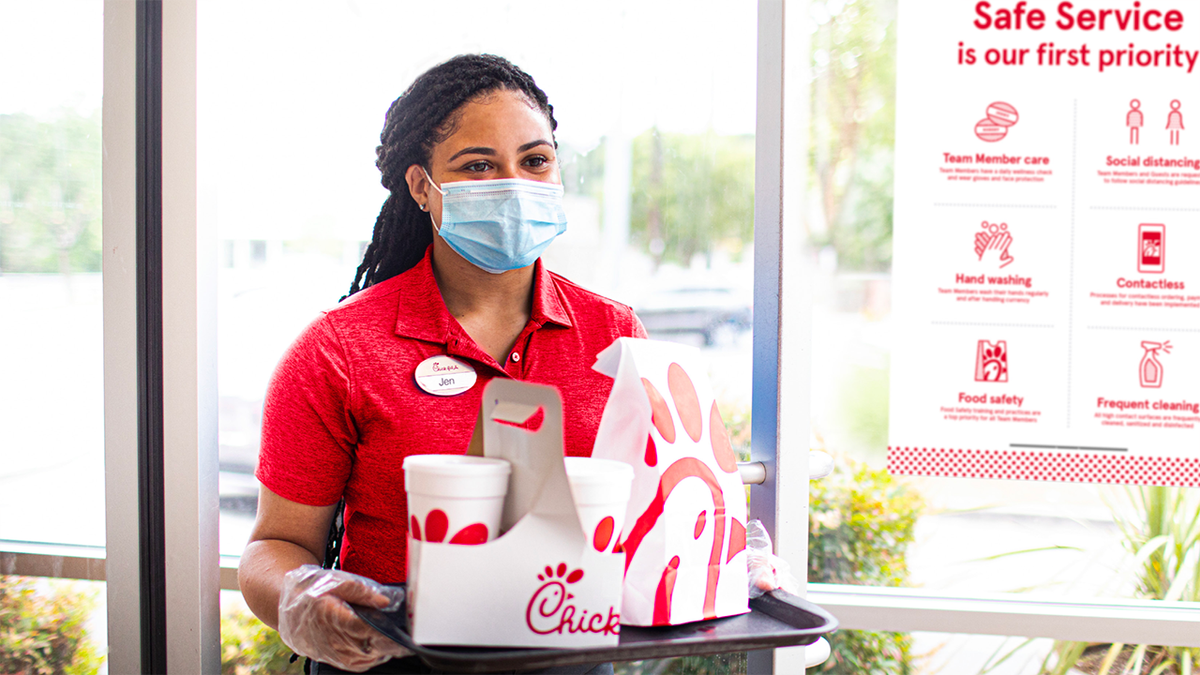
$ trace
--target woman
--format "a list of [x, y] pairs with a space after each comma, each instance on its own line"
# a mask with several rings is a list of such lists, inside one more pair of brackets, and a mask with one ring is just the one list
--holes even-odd
[[[250, 608], [301, 654], [348, 669], [363, 670], [406, 652], [359, 621], [342, 601], [385, 606], [390, 600], [384, 588], [368, 580], [389, 584], [405, 581], [406, 511], [401, 464], [407, 454], [465, 453], [477, 418], [483, 385], [496, 376], [557, 385], [564, 401], [566, 454], [588, 456], [612, 381], [590, 369], [596, 354], [619, 336], [646, 336], [630, 308], [597, 296], [544, 269], [537, 255], [565, 228], [552, 108], [531, 77], [499, 56], [470, 55], [453, 58], [420, 76], [390, 107], [377, 153], [383, 184], [390, 191], [347, 299], [315, 320], [294, 343], [277, 368], [267, 395], [257, 476], [262, 483], [257, 518], [239, 569], [239, 584]], [[413, 374], [423, 361], [449, 357], [474, 369], [478, 382], [461, 394], [422, 390]], [[345, 534], [340, 558], [344, 572], [318, 569], [339, 500], [345, 498]]]

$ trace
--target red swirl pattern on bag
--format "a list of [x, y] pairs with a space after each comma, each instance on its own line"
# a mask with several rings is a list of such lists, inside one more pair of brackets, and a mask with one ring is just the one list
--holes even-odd
[[657, 454], [657, 449], [652, 436], [648, 434], [647, 440], [647, 444], [644, 457], [644, 461], [648, 466], [652, 467], [656, 466], [658, 461]]
[[730, 538], [728, 552], [726, 560], [727, 564], [733, 557], [744, 550], [746, 546], [746, 527], [735, 518], [731, 518]]
[[[738, 472], [737, 458], [714, 400], [707, 416], [709, 441], [702, 444], [705, 419], [695, 384], [680, 364], [672, 362], [667, 369], [667, 387], [670, 397], [669, 402], [647, 378], [640, 378], [651, 407], [652, 431], [648, 435], [644, 461], [647, 467], [657, 467], [664, 451], [669, 458], [675, 448], [695, 454], [711, 449], [713, 465], [728, 475]], [[712, 520], [713, 541], [709, 555], [702, 612], [705, 619], [716, 618], [717, 589], [722, 564], [730, 562], [739, 553], [745, 550], [745, 525], [734, 517], [726, 517], [726, 497], [715, 473], [706, 460], [686, 456], [676, 460], [660, 473], [657, 492], [651, 502], [628, 530], [628, 536], [613, 549], [625, 552], [627, 572], [643, 541], [654, 528], [664, 511], [667, 499], [678, 484], [689, 478], [698, 478], [707, 485], [713, 501]], [[662, 569], [656, 590], [652, 618], [653, 625], [669, 625], [674, 587], [681, 561], [679, 556], [674, 556]], [[706, 530], [709, 517], [706, 508], [697, 515], [693, 531], [694, 539], [699, 540]], [[690, 442], [677, 434], [676, 417]], [[656, 430], [660, 438], [653, 438]]]
[[[705, 618], [715, 618], [715, 599], [720, 570], [721, 555], [725, 542], [725, 508], [724, 495], [711, 469], [697, 458], [684, 457], [672, 464], [661, 476], [656, 496], [634, 525], [626, 539], [622, 544], [626, 553], [626, 571], [644, 538], [654, 527], [662, 513], [667, 499], [676, 486], [686, 478], [699, 478], [708, 486], [714, 502], [714, 537], [710, 555], [703, 610]], [[669, 624], [670, 594], [656, 594], [654, 616], [656, 625]], [[659, 623], [660, 610], [668, 618]], [[660, 608], [660, 602], [668, 603]]]
[[670, 625], [670, 610], [677, 573], [680, 562], [679, 556], [674, 556], [668, 563], [661, 576], [656, 590], [653, 619], [654, 625]]
[[737, 458], [733, 450], [728, 434], [721, 417], [715, 399], [709, 415], [710, 435], [710, 441], [716, 462], [721, 469], [727, 473], [734, 473], [738, 471]]
[[678, 363], [671, 363], [668, 369], [668, 386], [682, 426], [693, 442], [699, 442], [703, 432], [703, 420], [697, 393], [694, 385], [684, 369]]
[[671, 413], [662, 395], [650, 381], [642, 377], [642, 382], [650, 401], [652, 416], [652, 422], [662, 438], [669, 444], [675, 442], [675, 428]]

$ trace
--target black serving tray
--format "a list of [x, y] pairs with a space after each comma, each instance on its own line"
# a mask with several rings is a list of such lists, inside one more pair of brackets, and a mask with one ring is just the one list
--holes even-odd
[[409, 635], [404, 604], [390, 612], [359, 606], [352, 606], [357, 615], [384, 635], [413, 652], [430, 667], [456, 673], [484, 673], [502, 671], [527, 670], [614, 661], [627, 661], [757, 650], [812, 644], [819, 636], [837, 629], [838, 621], [823, 608], [782, 590], [777, 590], [750, 601], [751, 612], [742, 615], [667, 627], [621, 626], [618, 646], [606, 647], [546, 649], [542, 648], [504, 648], [430, 647], [416, 644]]

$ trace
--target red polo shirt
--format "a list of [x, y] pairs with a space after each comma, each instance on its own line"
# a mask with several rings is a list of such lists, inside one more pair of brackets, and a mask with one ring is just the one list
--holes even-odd
[[[645, 331], [630, 308], [587, 291], [535, 263], [532, 316], [503, 365], [482, 350], [447, 311], [435, 281], [428, 249], [425, 258], [409, 271], [358, 293], [312, 322], [283, 356], [269, 386], [264, 407], [261, 445], [256, 476], [267, 488], [289, 500], [313, 506], [328, 505], [346, 497], [343, 568], [388, 584], [404, 581], [407, 511], [401, 462], [407, 454], [465, 454], [478, 413], [483, 387], [494, 376], [555, 385], [563, 398], [565, 452], [572, 456], [589, 456], [612, 380], [592, 370], [597, 353], [622, 336], [645, 337]], [[444, 353], [474, 365], [479, 379], [467, 393], [449, 397], [431, 396], [416, 385], [413, 372], [424, 359]]]

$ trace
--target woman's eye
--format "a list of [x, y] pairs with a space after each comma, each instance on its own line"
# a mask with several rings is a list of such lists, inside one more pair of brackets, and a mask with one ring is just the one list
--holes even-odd
[[480, 161], [469, 164], [464, 167], [464, 170], [472, 172], [482, 172], [488, 170], [489, 166], [487, 162]]
[[540, 167], [545, 165], [549, 163], [549, 159], [543, 156], [535, 156], [528, 158], [524, 163], [528, 166], [535, 167]]

